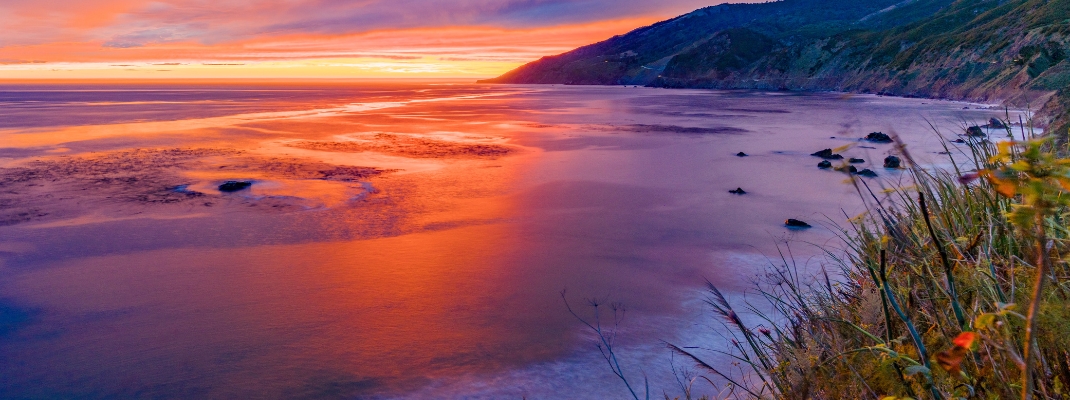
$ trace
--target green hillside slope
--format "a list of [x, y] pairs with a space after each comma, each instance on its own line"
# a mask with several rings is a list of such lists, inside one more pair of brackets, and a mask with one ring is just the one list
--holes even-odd
[[785, 0], [771, 3], [725, 5], [710, 7], [560, 55], [544, 58], [486, 82], [508, 83], [619, 84], [687, 88], [744, 88], [774, 90], [826, 90], [986, 101], [1007, 101], [1014, 104], [1039, 106], [1063, 91], [1070, 83], [1070, 0]]

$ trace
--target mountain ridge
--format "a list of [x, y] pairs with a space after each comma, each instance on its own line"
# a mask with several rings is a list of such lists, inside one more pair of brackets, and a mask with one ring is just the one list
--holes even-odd
[[836, 91], [1005, 103], [1018, 107], [1039, 107], [1061, 130], [1070, 120], [1061, 105], [1070, 105], [1067, 87], [1070, 83], [1070, 0], [784, 0], [766, 3], [721, 5], [708, 7], [562, 54], [543, 58], [483, 83], [513, 83], [631, 85], [684, 88]]

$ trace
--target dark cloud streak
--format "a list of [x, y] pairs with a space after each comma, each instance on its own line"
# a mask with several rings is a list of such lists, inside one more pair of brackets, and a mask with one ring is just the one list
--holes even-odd
[[[168, 29], [173, 37], [192, 38], [206, 44], [242, 40], [270, 35], [311, 33], [316, 34], [349, 34], [388, 29], [437, 28], [455, 26], [481, 26], [520, 29], [657, 15], [671, 16], [722, 1], [712, 0], [471, 0], [442, 1], [432, 0], [374, 0], [356, 1], [334, 0], [312, 0], [298, 3], [286, 2], [284, 6], [265, 7], [224, 1], [214, 7], [188, 0], [168, 4], [152, 3], [138, 12], [123, 17], [123, 25], [152, 26]], [[118, 34], [109, 43], [116, 47], [126, 47], [161, 41], [142, 30], [129, 29]]]

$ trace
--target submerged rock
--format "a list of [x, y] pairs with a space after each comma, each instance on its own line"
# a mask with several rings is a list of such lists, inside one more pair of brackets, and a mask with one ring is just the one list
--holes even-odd
[[865, 163], [865, 160], [860, 158], [850, 158], [848, 162], [854, 164]]
[[813, 227], [809, 224], [803, 221], [795, 219], [789, 219], [785, 221], [785, 225], [788, 227], [795, 228], [809, 228]]
[[743, 152], [740, 152], [735, 155], [738, 157], [748, 157], [749, 155]]
[[884, 168], [895, 169], [901, 168], [901, 158], [894, 156], [887, 156], [884, 161]]
[[818, 164], [818, 168], [824, 169], [828, 169], [833, 167], [832, 163], [826, 160], [824, 161], [823, 161]]
[[248, 181], [227, 181], [218, 187], [219, 191], [226, 193], [236, 192], [247, 189], [252, 186], [253, 183]]
[[972, 126], [966, 129], [966, 136], [971, 137], [982, 137], [980, 138], [986, 137], [986, 135], [980, 126]]
[[810, 154], [813, 156], [822, 158], [828, 160], [837, 160], [845, 158], [842, 155], [833, 153], [832, 149], [826, 149]]
[[178, 193], [183, 194], [190, 197], [201, 197], [205, 196], [204, 194], [190, 189], [188, 184], [184, 184], [169, 188], [169, 190]]
[[868, 134], [865, 140], [876, 143], [890, 143], [894, 140], [890, 136], [881, 132], [873, 132]]
[[741, 188], [737, 188], [737, 189], [729, 191], [729, 193], [740, 195], [743, 195], [748, 193]]
[[952, 141], [952, 143], [963, 144], [967, 143], [966, 142], [966, 141], [960, 138]]
[[857, 175], [867, 177], [874, 178], [878, 176], [875, 172], [869, 169], [864, 169], [861, 171], [857, 172]]

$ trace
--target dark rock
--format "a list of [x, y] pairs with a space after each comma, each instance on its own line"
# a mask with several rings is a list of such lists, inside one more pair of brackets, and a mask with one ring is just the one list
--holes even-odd
[[824, 169], [828, 169], [833, 167], [832, 163], [826, 160], [821, 162], [818, 165], [819, 168]]
[[875, 172], [869, 169], [865, 169], [856, 173], [858, 174], [856, 175], [867, 177], [874, 178], [878, 176]]
[[738, 157], [745, 157], [749, 156], [749, 155], [743, 152], [740, 152], [735, 155]]
[[741, 188], [737, 188], [737, 189], [729, 191], [729, 193], [740, 195], [743, 195], [748, 193]]
[[986, 137], [986, 135], [983, 131], [981, 127], [977, 126], [972, 126], [966, 129], [966, 136], [971, 137], [982, 137], [980, 138]]
[[953, 140], [952, 143], [962, 144], [966, 143], [966, 141], [960, 138], [959, 139]]
[[236, 192], [247, 189], [252, 186], [253, 182], [243, 181], [227, 181], [218, 187], [219, 191], [226, 193]]
[[854, 164], [865, 163], [865, 161], [864, 159], [856, 158], [850, 158], [848, 162]]
[[1000, 120], [996, 118], [991, 118], [989, 122], [988, 127], [994, 129], [1005, 129], [1009, 127], [1006, 125]]
[[876, 143], [890, 143], [894, 140], [888, 135], [881, 132], [874, 132], [869, 134], [868, 134], [865, 140]]
[[884, 168], [895, 169], [901, 168], [901, 158], [894, 156], [887, 156], [884, 161]]
[[845, 172], [847, 172], [851, 174], [855, 174], [859, 171], [858, 170], [855, 166], [840, 166], [835, 168], [836, 171]]
[[813, 227], [809, 224], [805, 222], [795, 219], [789, 219], [785, 221], [785, 225], [788, 227], [795, 228], [809, 228]]
[[826, 149], [810, 154], [813, 156], [822, 158], [828, 160], [837, 160], [845, 158], [838, 154], [834, 154], [831, 149]]

